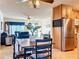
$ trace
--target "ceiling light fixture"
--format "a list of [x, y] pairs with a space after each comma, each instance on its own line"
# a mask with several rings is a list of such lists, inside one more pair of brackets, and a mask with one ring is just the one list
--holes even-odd
[[34, 8], [35, 8], [39, 7], [40, 3], [40, 1], [46, 2], [47, 3], [51, 3], [51, 4], [55, 1], [53, 0], [31, 0]]
[[40, 3], [40, 0], [32, 0], [33, 7], [35, 8], [39, 7]]
[[53, 3], [54, 1], [55, 0], [17, 0], [17, 2], [28, 2], [29, 1], [30, 5], [31, 5], [35, 8], [39, 7], [40, 3], [40, 1], [42, 1], [48, 3]]

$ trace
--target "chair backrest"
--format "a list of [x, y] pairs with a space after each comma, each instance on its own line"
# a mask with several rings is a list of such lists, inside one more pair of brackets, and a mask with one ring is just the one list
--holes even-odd
[[6, 38], [7, 37], [7, 33], [6, 32], [2, 32], [1, 34], [1, 38], [2, 37]]
[[[14, 50], [15, 54], [18, 54], [19, 51], [21, 51], [21, 45], [23, 45], [22, 42], [26, 42], [26, 41], [29, 37], [29, 32], [22, 32], [16, 31], [15, 33], [15, 37], [13, 47], [14, 45]], [[27, 45], [28, 45], [28, 44], [27, 43]]]
[[13, 43], [12, 41], [13, 45], [13, 59], [15, 59], [15, 53], [16, 55], [15, 50], [15, 48], [16, 38], [13, 34], [12, 38], [13, 36]]
[[11, 36], [13, 37], [13, 59], [16, 59], [16, 55], [18, 55], [19, 50], [20, 52], [20, 47], [19, 43], [16, 39], [16, 36], [15, 35]]
[[[45, 56], [50, 56], [51, 59], [52, 51], [52, 39], [39, 39], [41, 40], [36, 40], [36, 59], [38, 59], [38, 56], [41, 54], [43, 54], [44, 59], [45, 57], [48, 58]], [[47, 55], [44, 55], [45, 54]]]
[[50, 37], [50, 35], [48, 34], [43, 34], [43, 38], [45, 39], [49, 39]]
[[29, 38], [29, 32], [24, 31], [26, 32], [18, 32], [16, 31], [15, 33], [16, 37], [20, 39]]
[[[17, 53], [20, 52], [20, 47], [20, 46], [17, 41], [16, 38], [16, 36], [13, 36], [13, 59], [16, 59]], [[21, 52], [23, 52], [23, 58], [25, 58], [31, 54], [32, 54], [32, 51], [35, 50], [33, 46], [32, 47], [30, 46], [26, 47], [28, 46], [25, 47], [21, 47], [22, 48], [25, 50]], [[16, 50], [17, 48], [18, 52], [16, 52]], [[17, 47], [16, 47], [16, 43], [17, 43]], [[28, 54], [25, 53], [30, 53]], [[18, 53], [18, 55], [19, 55], [19, 54]]]

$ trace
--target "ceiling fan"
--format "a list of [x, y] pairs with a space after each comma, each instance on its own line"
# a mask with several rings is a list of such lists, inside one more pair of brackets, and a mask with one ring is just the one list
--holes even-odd
[[39, 1], [42, 1], [48, 3], [53, 3], [54, 1], [55, 0], [17, 0], [17, 2], [26, 2], [31, 1], [34, 8], [37, 8], [37, 4], [39, 4]]

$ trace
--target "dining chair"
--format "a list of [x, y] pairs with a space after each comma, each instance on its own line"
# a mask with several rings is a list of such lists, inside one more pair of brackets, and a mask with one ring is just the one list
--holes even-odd
[[39, 40], [36, 40], [35, 55], [32, 55], [32, 59], [52, 59], [52, 39], [43, 39]]
[[13, 59], [20, 59], [21, 58], [26, 59], [30, 59], [30, 55], [32, 55], [32, 50], [35, 48], [30, 46], [26, 47], [22, 47], [22, 50], [20, 50], [20, 45], [18, 43], [18, 54], [15, 52], [16, 48], [15, 46], [16, 42], [16, 38], [17, 37], [13, 36]]

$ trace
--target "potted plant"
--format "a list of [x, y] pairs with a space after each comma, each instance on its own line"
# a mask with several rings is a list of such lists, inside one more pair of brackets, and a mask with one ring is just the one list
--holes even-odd
[[28, 23], [26, 26], [29, 31], [30, 29], [30, 31], [32, 35], [33, 38], [35, 32], [36, 31], [40, 28], [42, 27], [32, 23]]

